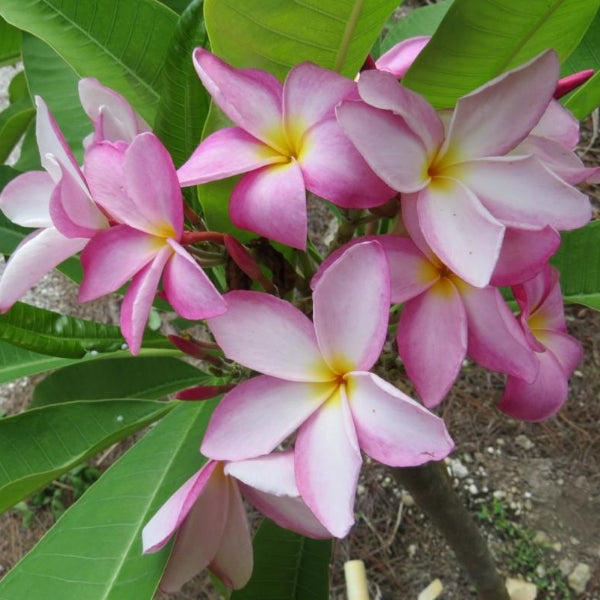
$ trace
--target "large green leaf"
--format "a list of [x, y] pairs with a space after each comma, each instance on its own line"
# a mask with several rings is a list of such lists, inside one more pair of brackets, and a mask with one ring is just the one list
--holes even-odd
[[20, 139], [24, 134], [35, 115], [35, 110], [27, 98], [12, 104], [0, 113], [0, 163], [4, 163]]
[[205, 0], [205, 17], [212, 48], [215, 53], [237, 67], [255, 67], [264, 69], [283, 79], [291, 67], [303, 61], [310, 61], [353, 78], [359, 70], [392, 11], [398, 6], [398, 0], [353, 0], [323, 3], [319, 0], [308, 0], [301, 2], [284, 2], [276, 0]]
[[66, 367], [49, 375], [36, 386], [31, 405], [32, 407], [78, 400], [92, 400], [114, 398], [132, 398], [157, 399], [190, 386], [199, 385], [210, 377], [190, 364], [172, 357], [131, 357], [81, 363]]
[[21, 38], [22, 32], [18, 29], [8, 24], [5, 20], [0, 17], [0, 66], [17, 62], [20, 58], [21, 46]]
[[192, 63], [191, 56], [194, 48], [198, 46], [206, 46], [208, 41], [203, 18], [203, 0], [193, 0], [180, 17], [166, 59], [163, 80], [163, 91], [156, 118], [155, 131], [170, 152], [176, 166], [179, 166], [188, 159], [199, 143], [209, 107], [210, 98], [201, 83]]
[[600, 311], [600, 221], [593, 221], [583, 228], [575, 231], [562, 233], [562, 244], [557, 254], [553, 257], [552, 262], [561, 272], [561, 286], [564, 299], [566, 303], [579, 303]]
[[520, 0], [488, 0], [476, 2], [469, 0], [455, 0], [446, 15], [432, 40], [418, 57], [403, 79], [403, 84], [422, 94], [438, 108], [453, 106], [458, 98], [505, 71], [523, 63], [550, 47], [555, 49], [561, 61], [565, 60], [578, 45], [590, 24], [600, 4], [600, 0], [530, 0], [525, 4]]
[[14, 416], [0, 419], [0, 513], [104, 448], [163, 416], [174, 405], [153, 401], [129, 400], [124, 399], [89, 402], [76, 402], [30, 410]]
[[329, 600], [329, 575], [332, 547], [331, 540], [315, 540], [304, 537], [279, 527], [265, 518], [254, 537], [254, 568], [251, 580], [243, 589], [233, 593], [230, 600]]
[[582, 86], [573, 92], [565, 102], [564, 106], [570, 110], [578, 120], [582, 120], [600, 105], [600, 71], [598, 71]]
[[80, 77], [95, 76], [104, 84], [122, 93], [151, 124], [159, 98], [158, 82], [164, 59], [176, 20], [176, 14], [155, 0], [102, 0], [98, 2], [82, 2], [58, 0], [3, 0], [0, 4], [0, 14], [10, 23], [41, 38], [60, 54]]
[[141, 530], [160, 506], [204, 461], [197, 451], [215, 402], [180, 404], [113, 466], [66, 512], [52, 529], [26, 557], [0, 581], [0, 600], [50, 600], [151, 600], [169, 555], [169, 547], [156, 554], [142, 556]]

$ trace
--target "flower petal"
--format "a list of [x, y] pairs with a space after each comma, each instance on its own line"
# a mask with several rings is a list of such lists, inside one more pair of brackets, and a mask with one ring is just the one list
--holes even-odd
[[183, 247], [170, 238], [168, 242], [174, 252], [170, 260], [166, 264], [163, 276], [163, 286], [167, 299], [179, 315], [185, 318], [195, 320], [210, 318], [224, 313], [227, 308], [225, 301], [203, 270]]
[[459, 294], [453, 284], [447, 279], [442, 279], [422, 295], [406, 303], [400, 317], [397, 334], [398, 350], [409, 376], [425, 405], [430, 408], [439, 404], [454, 382], [460, 370], [467, 348], [467, 320], [464, 307]]
[[410, 67], [416, 58], [427, 44], [432, 36], [416, 36], [404, 40], [396, 44], [376, 60], [375, 63], [378, 70], [386, 71], [391, 73], [398, 79], [402, 78]]
[[325, 400], [335, 388], [335, 383], [312, 383], [292, 382], [265, 376], [258, 376], [243, 382], [223, 397], [211, 419], [200, 450], [204, 455], [221, 460], [242, 460], [268, 454], [303, 423]]
[[247, 174], [237, 183], [231, 195], [229, 207], [230, 218], [236, 226], [255, 232], [268, 238], [299, 249], [304, 249], [306, 245], [307, 227], [307, 217], [305, 185], [301, 170], [297, 163], [293, 160], [286, 164], [270, 165]]
[[0, 194], [0, 208], [7, 218], [19, 225], [25, 227], [53, 227], [49, 209], [50, 202], [55, 183], [46, 171], [31, 171], [20, 175], [9, 182], [2, 190]]
[[303, 499], [319, 520], [335, 537], [345, 537], [354, 522], [354, 502], [358, 477], [362, 461], [351, 414], [343, 387], [339, 386], [336, 394], [314, 413], [306, 423], [300, 428], [295, 445], [295, 468], [297, 485]]
[[432, 460], [440, 460], [449, 454], [454, 446], [443, 420], [433, 414], [396, 388], [372, 373], [357, 372], [346, 375], [346, 384], [348, 399], [361, 449], [372, 458], [388, 466], [401, 467], [416, 466]]
[[209, 320], [208, 324], [217, 342], [228, 358], [259, 372], [292, 381], [329, 381], [335, 378], [320, 354], [312, 322], [299, 310], [289, 303], [266, 293], [247, 291], [234, 291], [224, 295], [228, 308], [227, 313]]
[[552, 100], [549, 104], [541, 118], [536, 125], [531, 131], [531, 135], [557, 142], [570, 149], [574, 149], [579, 141], [579, 131], [580, 127], [579, 122], [575, 117], [556, 100]]
[[382, 247], [376, 242], [365, 242], [348, 248], [323, 274], [315, 287], [313, 295], [313, 316], [316, 335], [319, 347], [330, 368], [341, 374], [354, 370], [369, 370], [377, 361], [386, 338], [389, 313], [390, 295], [389, 268]]
[[483, 287], [488, 284], [498, 259], [504, 234], [505, 226], [494, 218], [471, 191], [458, 181], [439, 177], [418, 195], [417, 208], [420, 228], [428, 244], [444, 263], [461, 278], [477, 287]]
[[538, 330], [535, 333], [537, 338], [556, 358], [568, 379], [581, 361], [583, 354], [583, 350], [581, 345], [576, 339], [564, 332], [546, 330], [542, 331]]

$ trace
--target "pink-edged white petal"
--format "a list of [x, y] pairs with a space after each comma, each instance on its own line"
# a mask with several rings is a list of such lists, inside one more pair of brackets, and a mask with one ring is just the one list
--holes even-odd
[[339, 206], [350, 208], [366, 208], [380, 205], [388, 201], [396, 193], [373, 172], [348, 138], [334, 117], [314, 126], [305, 134], [302, 144], [302, 149], [297, 158], [302, 171], [306, 187], [311, 192]]
[[185, 318], [195, 320], [210, 318], [224, 313], [227, 308], [225, 301], [203, 270], [183, 247], [173, 240], [169, 238], [168, 243], [174, 251], [170, 259], [166, 264], [163, 275], [163, 286], [167, 299], [177, 313]]
[[458, 165], [451, 170], [477, 197], [495, 218], [510, 226], [540, 229], [548, 225], [560, 230], [567, 230], [581, 227], [591, 219], [591, 205], [588, 197], [555, 175], [537, 159], [531, 156], [517, 157], [510, 156], [492, 159], [482, 159]]
[[408, 233], [410, 238], [425, 257], [434, 264], [441, 263], [427, 242], [424, 236], [419, 222], [418, 205], [418, 192], [411, 194], [402, 194], [401, 206], [402, 224]]
[[552, 99], [559, 72], [559, 61], [554, 51], [548, 50], [521, 66], [503, 74], [458, 100], [441, 154], [445, 165], [486, 156], [502, 156], [517, 146], [530, 132], [539, 121]]
[[221, 467], [218, 466], [209, 478], [200, 494], [185, 519], [180, 526], [164, 573], [160, 585], [162, 590], [169, 593], [174, 593], [187, 581], [208, 566], [217, 553], [224, 535], [229, 511], [230, 495], [230, 484], [226, 477], [222, 474]]
[[121, 308], [120, 319], [121, 330], [132, 354], [136, 355], [140, 350], [144, 331], [157, 290], [162, 272], [167, 261], [172, 254], [172, 249], [166, 245], [155, 257], [152, 262], [146, 265], [133, 279], [125, 294]]
[[395, 190], [406, 193], [421, 190], [430, 180], [428, 172], [429, 162], [427, 150], [422, 141], [411, 129], [403, 118], [388, 111], [375, 108], [362, 102], [345, 101], [335, 110], [341, 127], [370, 167], [385, 183]]
[[209, 565], [210, 570], [221, 579], [226, 586], [232, 589], [239, 589], [245, 586], [251, 577], [253, 566], [253, 551], [250, 530], [243, 501], [236, 482], [229, 478], [229, 499], [227, 516], [225, 526], [219, 547], [216, 554]]
[[377, 69], [389, 72], [399, 79], [403, 77], [416, 58], [427, 44], [432, 36], [416, 36], [404, 40], [396, 44], [386, 52], [379, 57], [375, 62]]
[[368, 455], [378, 461], [389, 466], [400, 467], [416, 466], [432, 460], [440, 460], [449, 454], [454, 446], [443, 420], [433, 414], [393, 386], [373, 373], [350, 373], [345, 378], [348, 398], [360, 447]]
[[389, 267], [382, 247], [376, 242], [365, 242], [348, 248], [322, 275], [313, 292], [313, 316], [316, 335], [320, 350], [331, 369], [340, 374], [355, 370], [369, 370], [377, 361], [385, 341], [389, 316], [390, 294]]
[[479, 289], [463, 283], [458, 288], [466, 311], [468, 328], [468, 354], [477, 362], [486, 368], [518, 377], [530, 382], [536, 379], [538, 368], [538, 362], [527, 342], [517, 320], [496, 288], [490, 287]]
[[506, 229], [501, 252], [490, 283], [495, 286], [507, 286], [521, 283], [535, 276], [543, 267], [557, 250], [561, 241], [560, 235], [553, 227], [548, 226], [539, 230], [527, 230], [509, 227]]
[[274, 163], [287, 161], [288, 158], [252, 136], [242, 129], [237, 127], [220, 129], [206, 138], [196, 149], [188, 160], [178, 169], [177, 173], [180, 184], [184, 187], [222, 179], [253, 170]]
[[579, 143], [579, 121], [566, 109], [557, 100], [552, 100], [549, 104], [541, 118], [536, 125], [531, 131], [531, 135], [548, 139], [559, 143], [567, 148], [572, 149]]
[[31, 171], [20, 175], [9, 182], [2, 190], [0, 194], [0, 208], [7, 218], [20, 226], [36, 228], [41, 227], [53, 227], [49, 206], [55, 183], [48, 173], [44, 171]]
[[307, 217], [305, 185], [301, 170], [296, 161], [292, 160], [288, 163], [269, 165], [245, 175], [235, 186], [230, 199], [229, 210], [230, 218], [236, 226], [255, 232], [268, 238], [299, 249], [306, 248], [307, 224]]
[[202, 48], [196, 48], [193, 54], [194, 66], [203, 84], [221, 110], [237, 125], [283, 154], [287, 145], [282, 125], [282, 106], [283, 86], [275, 77], [266, 72], [252, 69], [236, 69]]
[[82, 255], [81, 259], [84, 275], [80, 288], [78, 298], [80, 302], [90, 301], [116, 290], [129, 280], [149, 262], [153, 259], [165, 244], [163, 240], [121, 224], [101, 232], [90, 241]]
[[266, 293], [248, 291], [234, 291], [224, 295], [228, 308], [226, 313], [208, 320], [208, 324], [217, 342], [228, 358], [259, 372], [291, 381], [331, 381], [336, 377], [327, 366], [320, 352], [312, 323], [302, 312], [289, 303]]
[[71, 256], [83, 249], [89, 240], [77, 238], [66, 238], [53, 227], [36, 231], [25, 237], [12, 254], [6, 265], [0, 280], [0, 311], [5, 312], [45, 275], [58, 265]]
[[295, 468], [297, 485], [303, 499], [318, 519], [333, 536], [341, 538], [345, 536], [354, 523], [354, 502], [358, 477], [362, 461], [351, 413], [343, 386], [339, 386], [335, 394], [300, 428], [295, 445]]
[[492, 215], [472, 192], [457, 180], [438, 177], [427, 188], [419, 193], [417, 200], [417, 209], [420, 228], [428, 244], [442, 261], [458, 276], [476, 287], [483, 287], [488, 284], [499, 256], [503, 238], [505, 226]]
[[467, 348], [467, 320], [464, 307], [459, 294], [453, 284], [448, 279], [442, 279], [419, 297], [409, 301], [405, 305], [400, 318], [397, 335], [398, 349], [405, 366], [407, 373], [424, 403], [429, 409], [440, 403], [458, 376]]
[[558, 331], [542, 330], [536, 330], [535, 334], [537, 338], [555, 357], [561, 366], [567, 378], [571, 375], [581, 361], [583, 354], [583, 350], [581, 344], [574, 338], [566, 333]]
[[292, 382], [265, 376], [258, 376], [243, 382], [227, 394], [223, 398], [212, 416], [202, 444], [201, 451], [204, 455], [221, 460], [242, 460], [268, 454], [310, 417], [335, 389], [335, 383], [314, 383]]

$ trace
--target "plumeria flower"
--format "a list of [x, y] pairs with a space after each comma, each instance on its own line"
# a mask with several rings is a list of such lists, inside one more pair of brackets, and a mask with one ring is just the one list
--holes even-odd
[[291, 450], [244, 461], [226, 463], [210, 460], [172, 495], [147, 524], [142, 533], [144, 553], [152, 553], [162, 549], [177, 530], [177, 534], [160, 587], [167, 592], [175, 592], [188, 580], [207, 567], [229, 587], [235, 589], [243, 588], [250, 578], [253, 566], [252, 542], [242, 496], [258, 509], [281, 526], [306, 536], [319, 539], [332, 537], [317, 520], [300, 498], [294, 478], [293, 456]]
[[363, 71], [357, 85], [363, 102], [345, 101], [337, 110], [338, 118], [344, 130], [376, 173], [395, 190], [403, 193], [402, 212], [412, 214], [428, 244], [439, 258], [457, 275], [473, 286], [484, 287], [489, 283], [498, 260], [507, 226], [536, 232], [548, 226], [563, 230], [581, 227], [591, 218], [591, 208], [588, 198], [564, 181], [533, 156], [506, 156], [531, 132], [546, 110], [554, 92], [559, 66], [556, 55], [549, 50], [524, 65], [502, 75], [460, 99], [450, 118], [446, 132], [441, 118], [421, 96], [401, 86], [391, 74], [378, 71]]
[[375, 61], [375, 65], [378, 70], [385, 71], [392, 73], [398, 79], [402, 79], [414, 61], [423, 49], [428, 43], [432, 36], [416, 36], [403, 40], [396, 44]]
[[82, 172], [54, 118], [45, 103], [40, 97], [36, 97], [36, 135], [42, 165], [46, 171], [33, 171], [20, 175], [9, 183], [0, 193], [0, 208], [10, 220], [24, 227], [34, 227], [38, 229], [26, 237], [10, 257], [0, 281], [0, 310], [6, 311], [45, 275], [66, 259], [82, 250], [94, 235], [108, 227], [108, 220], [94, 203]]
[[227, 294], [228, 313], [207, 321], [211, 330], [228, 358], [264, 374], [243, 382], [225, 396], [213, 414], [201, 448], [203, 454], [219, 460], [241, 460], [268, 453], [298, 429], [295, 445], [295, 470], [298, 489], [303, 499], [325, 527], [337, 537], [344, 537], [354, 522], [353, 504], [361, 460], [361, 449], [374, 459], [391, 466], [413, 466], [445, 457], [452, 449], [453, 445], [443, 421], [393, 386], [369, 371], [377, 361], [386, 338], [390, 297], [389, 271], [383, 248], [376, 242], [366, 242], [350, 248], [324, 272], [313, 293], [313, 323], [292, 304], [263, 293], [248, 291], [234, 291]]
[[521, 309], [520, 324], [539, 364], [538, 376], [532, 383], [514, 376], [508, 377], [504, 395], [498, 407], [508, 414], [519, 419], [530, 421], [539, 421], [554, 415], [566, 400], [568, 393], [568, 379], [582, 358], [582, 348], [578, 341], [567, 333], [558, 270], [548, 265], [536, 277], [518, 286], [513, 287], [513, 293]]
[[248, 172], [235, 186], [229, 204], [230, 217], [234, 224], [296, 248], [305, 249], [307, 231], [306, 190], [343, 207], [360, 208], [384, 204], [395, 193], [376, 177], [346, 137], [336, 121], [334, 107], [342, 100], [356, 92], [355, 82], [310, 63], [302, 63], [292, 69], [283, 85], [272, 75], [256, 69], [234, 69], [201, 47], [194, 51], [194, 64], [202, 82], [214, 101], [236, 126], [215, 132], [203, 141], [190, 158], [177, 172], [182, 186], [200, 184]]
[[112, 218], [115, 224], [109, 229], [95, 236], [86, 247], [81, 257], [84, 275], [79, 294], [80, 302], [92, 300], [116, 290], [133, 277], [123, 301], [120, 320], [122, 332], [133, 355], [139, 351], [144, 329], [161, 276], [166, 297], [177, 313], [186, 318], [195, 320], [214, 316], [226, 310], [225, 302], [202, 269], [181, 244], [184, 236], [183, 225], [183, 202], [175, 170], [170, 155], [154, 134], [148, 132], [138, 135], [125, 150], [122, 145], [105, 142], [93, 146], [86, 152], [86, 175], [95, 200]]

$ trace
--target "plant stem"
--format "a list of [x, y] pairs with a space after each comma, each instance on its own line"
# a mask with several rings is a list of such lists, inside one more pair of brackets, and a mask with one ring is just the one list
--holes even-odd
[[452, 487], [442, 463], [431, 462], [418, 467], [394, 469], [393, 473], [398, 482], [409, 491], [419, 506], [444, 535], [462, 567], [466, 570], [481, 600], [510, 600], [503, 580], [498, 572], [488, 547], [479, 530]]

